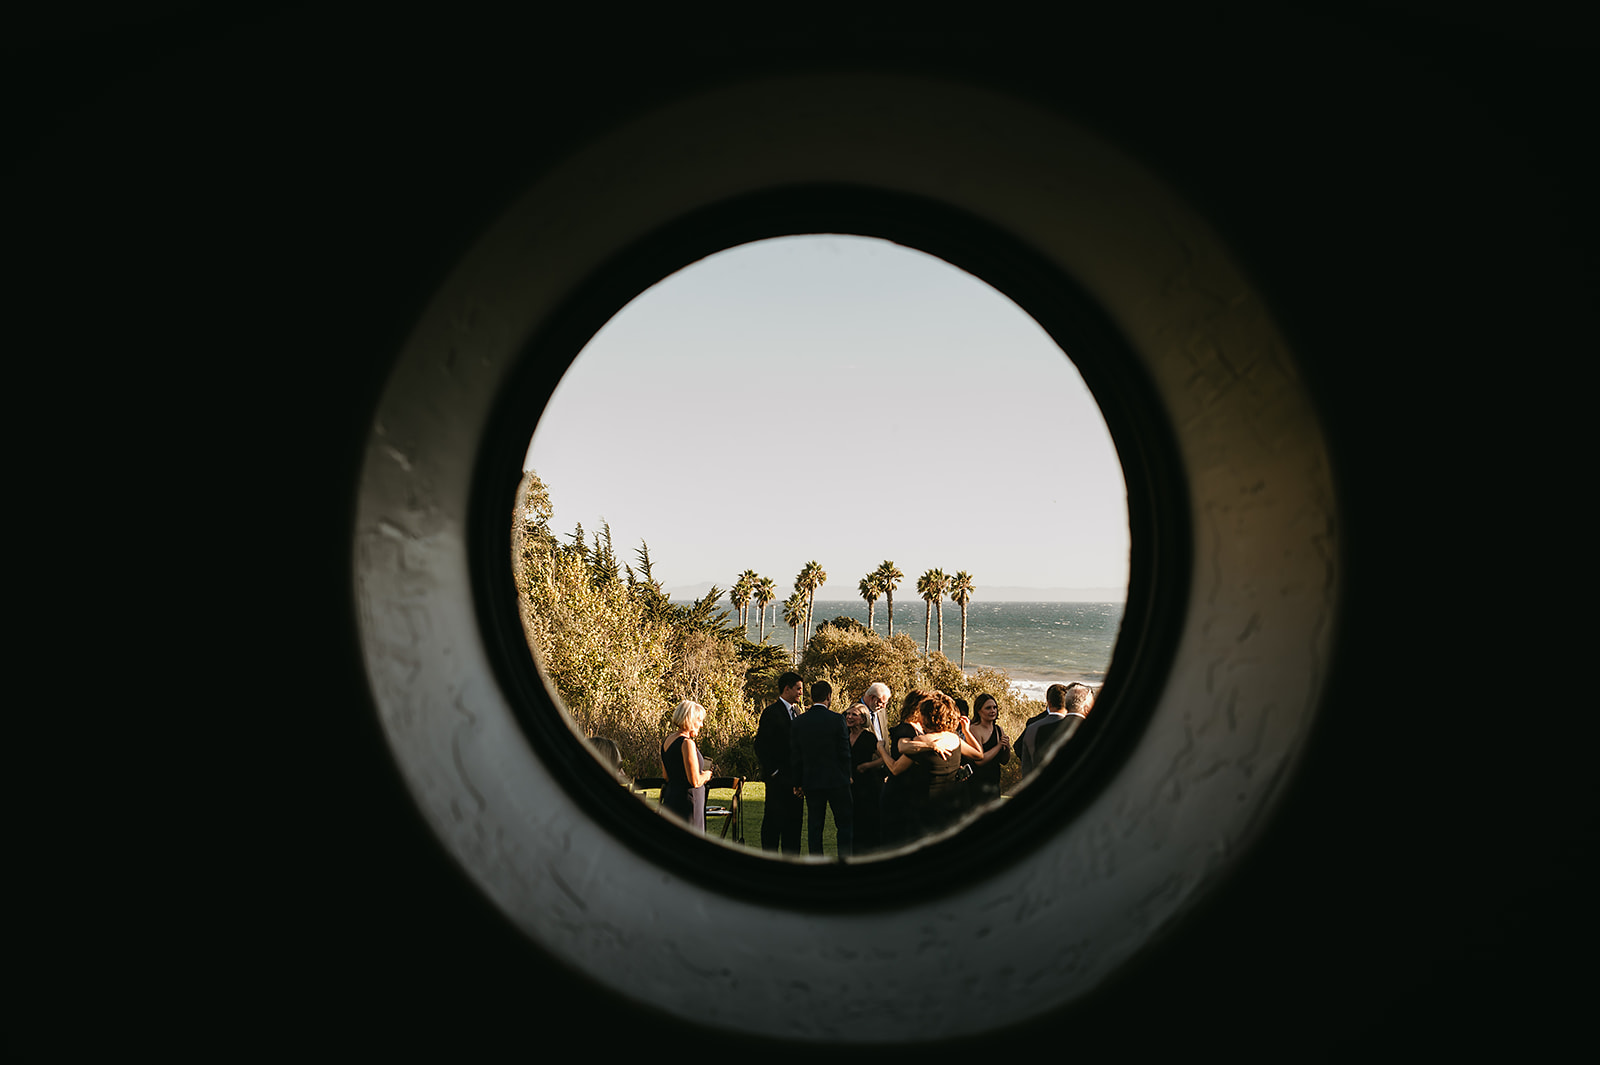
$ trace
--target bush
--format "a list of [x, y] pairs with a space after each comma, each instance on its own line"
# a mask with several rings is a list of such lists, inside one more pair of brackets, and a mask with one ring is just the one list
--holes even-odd
[[622, 752], [624, 772], [632, 777], [661, 775], [660, 747], [672, 730], [670, 712], [682, 699], [692, 699], [707, 709], [698, 744], [721, 775], [753, 763], [753, 737], [758, 722], [753, 702], [789, 660], [781, 649], [754, 645], [713, 608], [718, 591], [690, 607], [671, 605], [651, 575], [648, 548], [639, 550], [640, 573], [618, 563], [607, 527], [587, 544], [581, 526], [562, 544], [547, 528], [552, 511], [544, 484], [529, 470], [520, 485], [514, 510], [513, 571], [525, 635], [541, 670], [580, 733], [612, 738]]

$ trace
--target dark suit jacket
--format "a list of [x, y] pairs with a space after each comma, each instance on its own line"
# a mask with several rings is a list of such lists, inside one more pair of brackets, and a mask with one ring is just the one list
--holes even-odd
[[756, 754], [761, 764], [763, 781], [770, 782], [776, 778], [784, 786], [799, 786], [791, 769], [791, 721], [782, 701], [778, 700], [765, 709], [761, 717], [755, 741]]
[[1043, 759], [1052, 745], [1063, 737], [1071, 723], [1082, 719], [1072, 715], [1057, 716], [1045, 714], [1031, 720], [1014, 745], [1024, 771], [1031, 770]]
[[848, 788], [851, 778], [851, 760], [847, 726], [842, 715], [817, 703], [793, 722], [791, 733], [791, 761], [800, 786], [808, 791], [819, 791], [837, 788]]

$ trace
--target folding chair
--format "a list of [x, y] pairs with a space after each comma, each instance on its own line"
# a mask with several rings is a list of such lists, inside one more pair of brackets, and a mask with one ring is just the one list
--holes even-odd
[[734, 842], [744, 845], [744, 836], [742, 822], [742, 786], [745, 778], [736, 777], [713, 777], [707, 784], [708, 789], [732, 789], [732, 796], [727, 805], [712, 805], [708, 802], [705, 811], [708, 835], [710, 834], [712, 819], [716, 817], [723, 819], [720, 837], [727, 840], [731, 829]]
[[662, 794], [660, 789], [664, 789], [668, 780], [664, 777], [634, 777], [630, 784], [631, 791], [642, 796], [649, 790], [658, 790], [657, 802], [658, 806], [662, 800]]

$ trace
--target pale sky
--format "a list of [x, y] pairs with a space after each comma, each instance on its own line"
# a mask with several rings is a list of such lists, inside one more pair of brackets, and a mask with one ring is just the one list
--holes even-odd
[[631, 562], [640, 539], [648, 540], [657, 578], [669, 589], [712, 581], [725, 590], [746, 567], [773, 579], [783, 597], [806, 561], [816, 558], [830, 576], [819, 599], [854, 598], [858, 579], [889, 558], [907, 575], [896, 598], [913, 601], [916, 577], [931, 567], [971, 572], [981, 601], [985, 586], [1126, 587], [1129, 549], [1125, 484], [1104, 420], [1072, 363], [1036, 323], [1005, 296], [943, 260], [883, 240], [821, 235], [768, 240], [729, 249], [689, 266], [636, 297], [589, 342], [560, 383], [536, 428], [526, 460], [549, 488], [558, 536], [580, 521], [590, 534], [608, 520], [620, 559]]

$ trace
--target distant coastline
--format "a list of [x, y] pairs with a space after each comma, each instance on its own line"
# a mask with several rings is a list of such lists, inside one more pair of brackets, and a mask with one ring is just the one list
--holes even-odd
[[[1029, 602], [1052, 603], [1070, 602], [1123, 603], [1126, 598], [1126, 587], [1116, 586], [1076, 588], [1057, 587], [1033, 588], [1018, 586], [979, 586], [972, 598], [972, 603], [995, 602]], [[708, 581], [693, 585], [675, 586], [665, 590], [673, 602], [692, 602], [705, 595], [714, 584]], [[853, 599], [838, 597], [823, 598], [819, 596], [817, 604], [819, 611], [825, 603], [861, 603], [859, 596]], [[913, 590], [909, 596], [903, 593], [896, 596], [897, 605], [908, 601], [919, 602]], [[716, 585], [725, 595], [728, 583]]]

